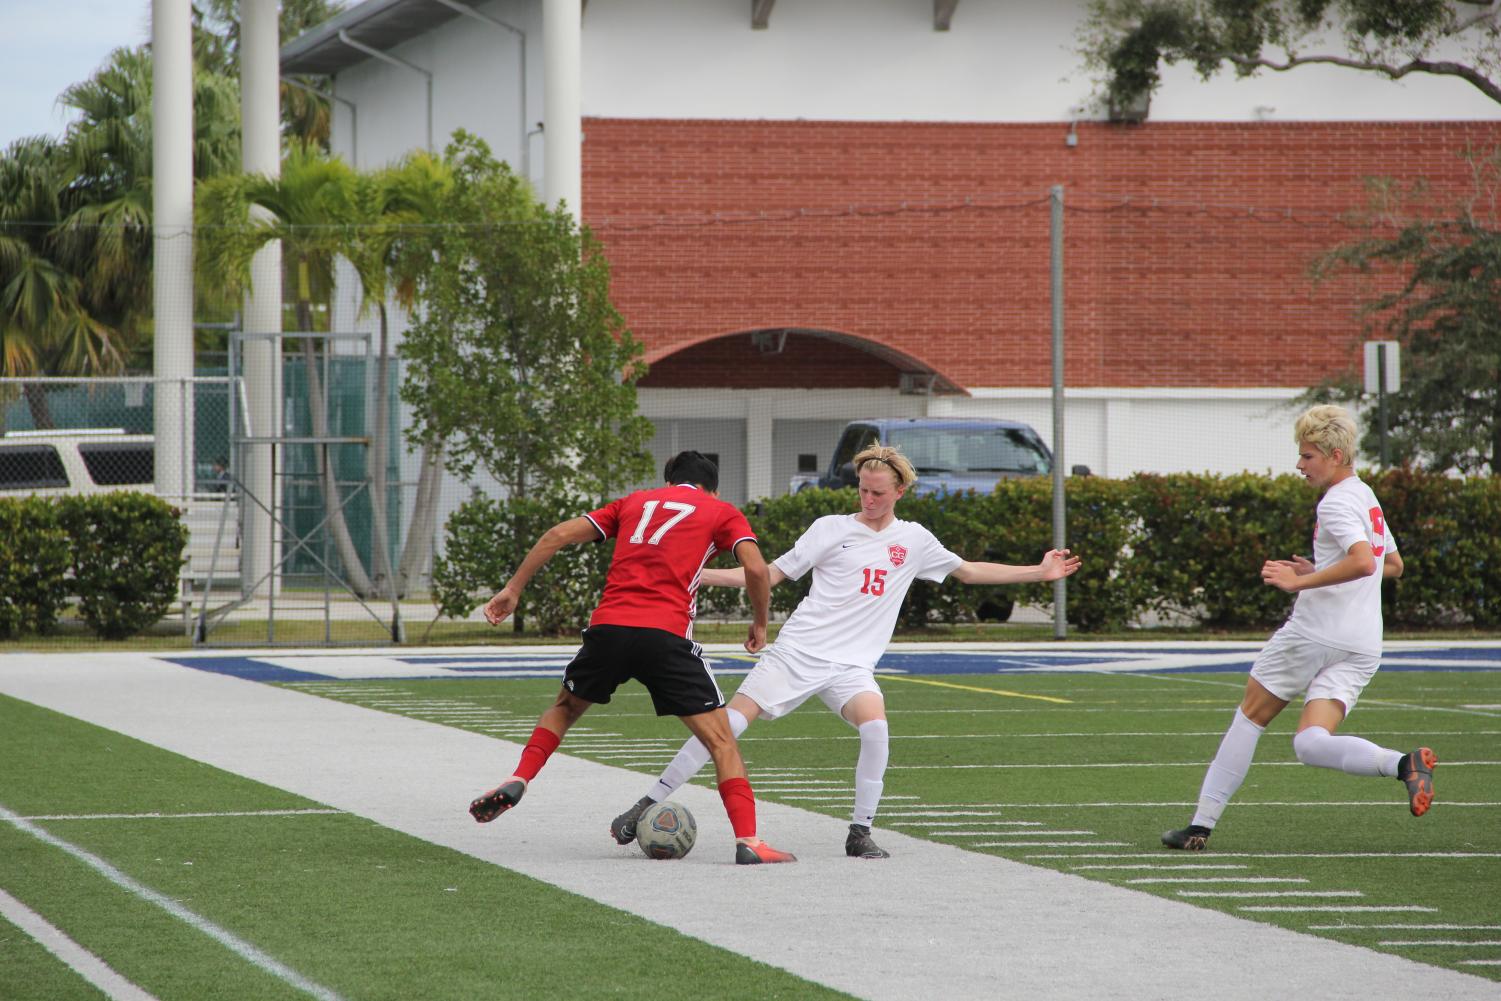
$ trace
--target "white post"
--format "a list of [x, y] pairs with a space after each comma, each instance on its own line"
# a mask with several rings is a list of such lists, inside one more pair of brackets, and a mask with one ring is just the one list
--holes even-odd
[[[241, 0], [241, 40], [242, 168], [247, 172], [278, 178], [280, 169], [279, 36], [277, 0]], [[267, 443], [244, 447], [240, 475], [249, 494], [241, 505], [243, 531], [241, 577], [247, 586], [266, 577], [280, 562], [280, 534], [275, 528], [273, 513], [279, 510], [273, 473], [273, 447]], [[281, 343], [275, 340], [246, 340], [243, 356], [248, 410], [246, 423], [251, 437], [269, 437], [279, 434], [282, 392]], [[281, 245], [277, 242], [265, 245], [251, 261], [251, 287], [243, 302], [243, 330], [250, 334], [282, 331]], [[274, 575], [264, 586], [275, 587]], [[245, 431], [231, 428], [231, 435]]]
[[160, 496], [181, 500], [193, 490], [193, 403], [191, 378], [194, 370], [193, 327], [193, 135], [191, 13], [190, 0], [152, 0], [153, 77], [153, 294], [154, 326], [153, 371], [157, 381], [154, 395], [155, 489]]
[[746, 501], [772, 497], [774, 491], [772, 445], [777, 407], [765, 391], [747, 394], [745, 410]]
[[564, 201], [576, 220], [582, 220], [581, 201], [582, 182], [581, 169], [581, 44], [582, 8], [580, 0], [543, 0], [544, 68], [544, 188], [547, 205], [555, 207]]

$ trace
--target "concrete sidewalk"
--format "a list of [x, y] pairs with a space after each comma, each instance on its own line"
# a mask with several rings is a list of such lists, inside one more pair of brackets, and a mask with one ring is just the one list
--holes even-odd
[[1348, 1000], [1498, 999], [1501, 989], [1493, 982], [1075, 877], [883, 831], [894, 858], [874, 864], [843, 857], [844, 821], [777, 804], [759, 803], [761, 833], [774, 844], [797, 852], [795, 865], [735, 868], [729, 826], [714, 792], [689, 785], [676, 794], [700, 820], [699, 846], [681, 863], [655, 863], [608, 840], [608, 820], [644, 790], [648, 776], [556, 754], [518, 809], [489, 826], [476, 825], [464, 812], [469, 799], [508, 774], [520, 750], [516, 744], [168, 663], [140, 654], [0, 657], [0, 691], [514, 870], [853, 995], [880, 1001], [935, 997], [958, 999], [1115, 999], [1311, 997]]

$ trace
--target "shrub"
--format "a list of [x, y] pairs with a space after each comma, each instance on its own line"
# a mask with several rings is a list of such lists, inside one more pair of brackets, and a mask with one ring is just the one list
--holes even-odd
[[1139, 474], [1131, 479], [1131, 502], [1140, 521], [1130, 571], [1141, 583], [1149, 606], [1160, 612], [1186, 615], [1211, 628], [1265, 627], [1284, 620], [1291, 606], [1291, 596], [1262, 582], [1259, 571], [1266, 560], [1309, 552], [1317, 496], [1304, 480], [1296, 476], [1178, 474], [1166, 475]]
[[[1083, 568], [1067, 582], [1067, 619], [1070, 624], [1086, 630], [1119, 629], [1134, 620], [1144, 608], [1148, 597], [1141, 582], [1128, 572], [1127, 563], [1138, 538], [1129, 482], [1092, 477], [1069, 477], [1065, 482], [1067, 547], [1083, 558]], [[1034, 565], [1052, 545], [1052, 483], [1045, 479], [1016, 479], [1001, 482], [985, 501], [984, 520], [992, 527], [996, 540], [984, 557], [992, 561], [1017, 565]], [[1052, 583], [1015, 587], [1016, 600], [1051, 608], [1054, 599]]]
[[[433, 596], [441, 615], [465, 618], [505, 584], [540, 535], [554, 525], [599, 505], [577, 498], [555, 497], [497, 500], [476, 493], [452, 514], [445, 527], [445, 550], [433, 563]], [[614, 546], [613, 539], [600, 543], [564, 547], [534, 578], [523, 593], [515, 619], [517, 630], [524, 627], [553, 636], [582, 630], [600, 597]]]
[[1481, 627], [1501, 626], [1501, 477], [1474, 477], [1462, 479], [1400, 467], [1366, 477], [1380, 501], [1404, 560], [1404, 575], [1389, 585], [1389, 600], [1384, 611], [1388, 621], [1413, 626], [1435, 626], [1467, 621]]
[[59, 521], [71, 540], [74, 589], [80, 598], [80, 615], [91, 630], [107, 640], [130, 637], [162, 619], [176, 599], [188, 532], [177, 509], [155, 496], [137, 492], [114, 492], [103, 494], [60, 498], [56, 508]]
[[25, 632], [46, 633], [52, 631], [67, 595], [66, 574], [69, 568], [69, 535], [59, 523], [55, 506], [49, 500], [38, 498], [0, 499], [0, 640]]

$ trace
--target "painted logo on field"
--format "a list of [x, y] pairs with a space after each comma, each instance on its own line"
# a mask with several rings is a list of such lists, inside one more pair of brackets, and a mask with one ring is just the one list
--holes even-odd
[[888, 548], [889, 558], [893, 566], [900, 566], [904, 563], [907, 556], [907, 549], [899, 545], [890, 545]]

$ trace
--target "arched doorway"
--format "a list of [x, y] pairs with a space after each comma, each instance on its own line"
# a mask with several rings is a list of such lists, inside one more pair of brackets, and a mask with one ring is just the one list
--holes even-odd
[[795, 477], [826, 465], [841, 428], [852, 419], [876, 416], [925, 416], [933, 396], [968, 394], [944, 373], [915, 357], [875, 341], [844, 332], [799, 327], [777, 327], [715, 335], [685, 346], [672, 346], [647, 355], [650, 371], [638, 384], [642, 411], [658, 428], [651, 449], [658, 468], [675, 452], [689, 447], [718, 457], [721, 468], [721, 496], [733, 503], [786, 493]]

